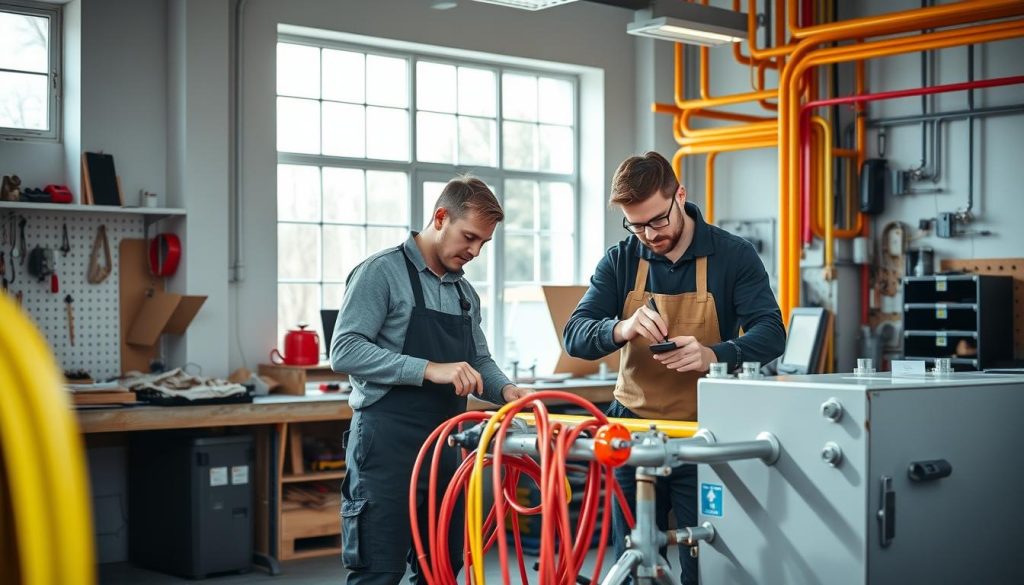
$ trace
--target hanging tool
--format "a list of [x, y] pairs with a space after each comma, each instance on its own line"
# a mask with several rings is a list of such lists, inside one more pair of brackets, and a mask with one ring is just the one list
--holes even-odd
[[[95, 236], [89, 259], [89, 265], [87, 275], [87, 279], [89, 283], [96, 284], [103, 282], [110, 274], [112, 270], [112, 261], [109, 243], [106, 232], [105, 225], [100, 225]], [[101, 246], [103, 250], [104, 258], [103, 263], [100, 262], [100, 250]]]
[[27, 255], [27, 248], [25, 236], [25, 229], [27, 222], [26, 218], [21, 217], [18, 223], [18, 231], [19, 231], [17, 247], [12, 251], [12, 258], [17, 259], [18, 263], [24, 265]]
[[74, 322], [73, 305], [74, 298], [69, 294], [65, 296], [64, 301], [66, 308], [68, 323], [68, 333], [71, 347], [75, 345], [75, 337]]
[[63, 256], [67, 256], [71, 249], [69, 241], [67, 227], [65, 222], [62, 226], [62, 243], [59, 249]]
[[6, 277], [6, 268], [5, 253], [2, 251], [0, 251], [0, 280], [2, 280], [2, 290], [6, 291], [9, 283]]
[[9, 216], [9, 221], [4, 224], [4, 237], [0, 239], [0, 247], [6, 246], [9, 242], [11, 249], [11, 261], [10, 265], [11, 271], [11, 277], [8, 281], [8, 285], [13, 284], [16, 279], [16, 273], [15, 268], [16, 260], [14, 256], [14, 251], [16, 243], [15, 232], [15, 217], [13, 211]]

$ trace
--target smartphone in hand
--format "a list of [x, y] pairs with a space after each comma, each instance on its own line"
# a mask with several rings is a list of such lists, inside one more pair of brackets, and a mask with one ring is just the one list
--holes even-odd
[[676, 343], [671, 341], [667, 341], [663, 342], [650, 345], [649, 348], [651, 352], [656, 354], [663, 353], [677, 349]]

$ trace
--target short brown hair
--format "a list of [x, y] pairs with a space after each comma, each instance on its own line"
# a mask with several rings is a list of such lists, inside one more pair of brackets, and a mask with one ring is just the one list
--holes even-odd
[[679, 187], [679, 182], [671, 165], [663, 156], [656, 152], [650, 151], [641, 156], [634, 156], [627, 159], [620, 164], [613, 177], [609, 205], [628, 205], [638, 203], [646, 200], [656, 192], [670, 198]]
[[453, 220], [463, 217], [469, 211], [475, 212], [483, 219], [498, 223], [504, 220], [504, 213], [496, 197], [489, 187], [481, 179], [468, 175], [462, 175], [453, 179], [446, 184], [435, 204], [434, 211], [442, 207], [446, 209]]

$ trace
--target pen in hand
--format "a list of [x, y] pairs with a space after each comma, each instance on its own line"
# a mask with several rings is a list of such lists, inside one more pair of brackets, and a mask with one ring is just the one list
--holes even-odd
[[[658, 309], [653, 296], [648, 296], [647, 306], [657, 314], [660, 315], [660, 311]], [[668, 342], [667, 336], [662, 335], [663, 342]]]

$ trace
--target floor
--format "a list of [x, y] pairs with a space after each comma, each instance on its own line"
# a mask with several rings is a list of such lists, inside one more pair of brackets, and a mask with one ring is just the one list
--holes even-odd
[[[233, 585], [253, 583], [273, 583], [277, 585], [344, 585], [346, 571], [341, 564], [340, 558], [329, 557], [324, 558], [288, 562], [282, 564], [282, 574], [275, 577], [269, 576], [264, 570], [257, 568], [249, 573], [241, 575], [228, 575], [213, 577], [200, 581], [185, 579], [137, 568], [128, 563], [117, 563], [100, 565], [99, 585], [165, 585], [187, 583], [202, 583], [210, 585]], [[485, 566], [487, 570], [486, 577], [489, 582], [497, 584], [502, 583], [497, 553], [492, 551], [488, 556]], [[592, 549], [585, 562], [582, 575], [587, 576], [592, 575], [596, 554]], [[605, 559], [603, 571], [609, 569], [613, 561], [608, 558], [613, 553], [609, 550]], [[526, 556], [527, 568], [530, 570], [537, 557]], [[531, 583], [539, 583], [536, 573], [531, 573]], [[519, 579], [513, 571], [512, 582], [519, 583]]]

